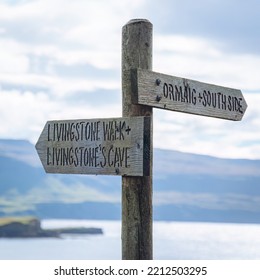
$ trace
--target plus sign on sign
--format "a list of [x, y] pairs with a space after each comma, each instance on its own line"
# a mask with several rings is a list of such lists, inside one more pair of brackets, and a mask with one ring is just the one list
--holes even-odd
[[133, 118], [92, 119], [48, 121], [45, 126], [36, 144], [36, 148], [45, 170], [48, 173], [85, 174], [97, 174], [139, 176], [144, 176], [149, 175], [149, 168], [150, 152], [147, 144], [149, 139], [146, 139], [150, 128], [150, 117], [135, 117]]

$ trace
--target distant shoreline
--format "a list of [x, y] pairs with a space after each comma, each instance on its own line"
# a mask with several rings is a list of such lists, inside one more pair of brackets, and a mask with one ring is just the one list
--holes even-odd
[[45, 237], [60, 238], [62, 234], [103, 234], [103, 230], [101, 228], [85, 227], [71, 227], [52, 229], [42, 229], [41, 222], [38, 218], [34, 217], [5, 217], [0, 219], [0, 238], [38, 238]]

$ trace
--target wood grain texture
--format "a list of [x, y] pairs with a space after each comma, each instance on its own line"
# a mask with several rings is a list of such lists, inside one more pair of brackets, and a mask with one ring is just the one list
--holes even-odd
[[150, 129], [146, 130], [145, 137], [145, 142], [148, 148], [146, 154], [150, 159], [146, 169], [149, 169], [150, 176], [131, 177], [127, 176], [122, 177], [122, 258], [136, 260], [153, 259], [152, 228], [152, 149], [152, 107], [133, 104], [132, 99], [131, 79], [130, 74], [126, 71], [133, 68], [152, 69], [152, 24], [146, 20], [132, 20], [123, 27], [122, 34], [122, 72], [123, 112], [123, 117], [140, 116], [149, 116], [151, 119], [151, 124]]
[[149, 162], [149, 147], [144, 135], [150, 128], [150, 117], [133, 117], [131, 118], [95, 119], [85, 120], [76, 120], [48, 121], [43, 130], [36, 145], [36, 148], [45, 170], [48, 173], [79, 174], [95, 174], [129, 176], [138, 176], [149, 175], [150, 170], [146, 167]]
[[209, 84], [188, 79], [171, 76], [142, 69], [131, 69], [132, 99], [134, 104], [140, 104], [168, 110], [199, 115], [224, 119], [237, 121], [241, 120], [246, 110], [247, 106], [246, 102], [240, 90]]

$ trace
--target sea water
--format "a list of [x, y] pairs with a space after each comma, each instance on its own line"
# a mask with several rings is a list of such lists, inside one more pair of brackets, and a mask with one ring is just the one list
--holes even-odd
[[[154, 222], [153, 237], [153, 243], [154, 259], [177, 260], [198, 260], [202, 259], [207, 260], [247, 260], [260, 259], [260, 225], [250, 224], [197, 223], [177, 222]], [[42, 227], [45, 229], [68, 227], [99, 227], [103, 229], [104, 234], [90, 235], [79, 235], [65, 234], [58, 238], [15, 238], [11, 239], [3, 238], [0, 239], [0, 260], [61, 260], [114, 260], [121, 259], [121, 221], [79, 220], [42, 220]]]

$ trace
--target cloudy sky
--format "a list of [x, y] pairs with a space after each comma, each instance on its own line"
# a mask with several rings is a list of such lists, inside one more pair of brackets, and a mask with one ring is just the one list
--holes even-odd
[[163, 0], [157, 1], [137, 0], [0, 0], [0, 138], [27, 139], [35, 144], [47, 120], [58, 119], [67, 119], [117, 117], [121, 117], [121, 38], [122, 26], [134, 18], [146, 18], [153, 23], [153, 71], [229, 87], [241, 89], [248, 105], [247, 110], [241, 122], [236, 122], [160, 110], [154, 110], [154, 147], [231, 158], [260, 159], [260, 2], [256, 0]]

